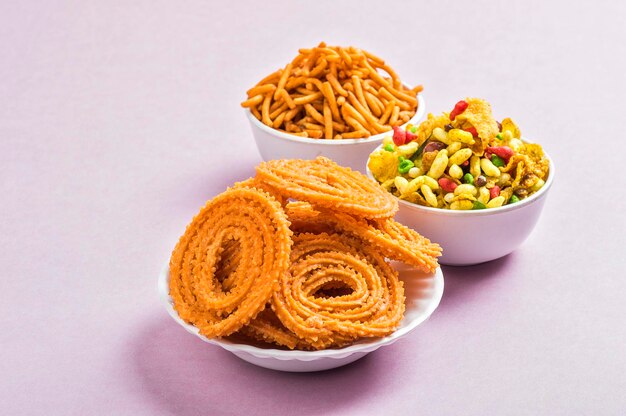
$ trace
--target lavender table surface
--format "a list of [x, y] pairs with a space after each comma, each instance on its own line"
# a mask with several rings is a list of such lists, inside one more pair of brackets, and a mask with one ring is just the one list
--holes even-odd
[[[626, 233], [624, 183], [626, 175], [625, 106], [625, 7], [623, 2], [466, 2], [432, 1], [398, 3], [364, 2], [184, 2], [114, 1], [5, 1], [0, 4], [0, 368], [0, 413], [10, 415], [276, 415], [457, 414], [480, 415], [626, 415]], [[444, 267], [447, 291], [435, 316], [408, 337], [349, 366], [316, 374], [287, 374], [256, 368], [186, 333], [168, 317], [156, 298], [156, 278], [181, 232], [200, 205], [234, 181], [249, 177], [260, 159], [239, 104], [246, 89], [263, 76], [289, 61], [299, 48], [320, 42], [360, 46], [385, 58], [408, 83], [424, 83], [429, 112], [441, 112], [466, 95], [488, 98], [498, 117], [513, 116], [526, 137], [541, 142], [554, 159], [559, 173], [537, 228], [523, 247], [503, 259], [473, 267]]]

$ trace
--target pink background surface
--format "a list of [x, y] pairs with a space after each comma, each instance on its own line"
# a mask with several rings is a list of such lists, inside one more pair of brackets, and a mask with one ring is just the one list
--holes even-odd
[[[465, 2], [433, 1], [398, 4], [375, 2], [282, 2], [186, 2], [66, 1], [29, 2], [5, 1], [0, 4], [0, 374], [0, 413], [10, 415], [326, 414], [330, 415], [403, 414], [611, 415], [626, 414], [625, 194], [624, 96], [626, 7], [623, 2], [507, 2], [508, 6], [482, 1]], [[289, 61], [299, 47], [311, 46], [323, 39], [332, 44], [357, 45], [384, 57], [408, 83], [424, 83], [428, 111], [441, 112], [466, 95], [490, 99], [498, 117], [513, 116], [526, 136], [543, 144], [555, 161], [559, 173], [536, 231], [518, 251], [500, 260], [473, 267], [444, 267], [446, 290], [441, 305], [430, 320], [405, 339], [345, 368], [317, 374], [287, 374], [256, 368], [188, 334], [167, 316], [156, 295], [156, 278], [188, 221], [204, 202], [233, 182], [251, 175], [260, 158], [240, 106], [245, 90], [266, 74]], [[485, 230], [485, 239], [505, 230]]]

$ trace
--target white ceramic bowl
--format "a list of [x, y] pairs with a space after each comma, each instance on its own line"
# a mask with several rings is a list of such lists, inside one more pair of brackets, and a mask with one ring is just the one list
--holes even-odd
[[434, 274], [425, 274], [400, 263], [393, 262], [393, 266], [399, 271], [400, 277], [405, 283], [406, 305], [405, 315], [399, 328], [389, 336], [382, 338], [363, 340], [344, 348], [315, 351], [295, 351], [264, 348], [238, 343], [224, 339], [209, 339], [200, 334], [196, 327], [185, 322], [178, 315], [173, 306], [173, 301], [169, 294], [169, 268], [165, 267], [159, 277], [158, 288], [160, 297], [166, 309], [172, 318], [189, 332], [197, 336], [207, 343], [213, 344], [225, 349], [240, 358], [255, 365], [275, 370], [294, 372], [308, 372], [325, 370], [342, 366], [350, 363], [383, 346], [390, 345], [413, 330], [430, 316], [437, 307], [442, 297], [444, 284], [442, 271], [439, 267]]
[[[459, 211], [426, 207], [398, 199], [399, 209], [395, 219], [408, 226], [440, 245], [443, 249], [443, 254], [439, 259], [439, 263], [447, 265], [468, 265], [477, 264], [497, 259], [510, 253], [519, 247], [528, 237], [537, 223], [555, 174], [555, 168], [552, 159], [546, 154], [550, 164], [550, 170], [545, 185], [537, 192], [517, 203], [500, 207], [481, 210], [469, 210]], [[373, 179], [371, 171], [367, 168], [367, 175]]]
[[[387, 132], [361, 139], [349, 139], [333, 140], [306, 138], [297, 136], [268, 127], [260, 121], [246, 108], [244, 110], [248, 118], [257, 147], [263, 160], [286, 159], [313, 159], [320, 155], [330, 158], [340, 165], [345, 166], [364, 173], [363, 166], [363, 160], [367, 160], [369, 155], [382, 141], [384, 137], [391, 133]], [[407, 124], [417, 124], [425, 114], [425, 102], [421, 93], [417, 95], [418, 105], [416, 113]]]

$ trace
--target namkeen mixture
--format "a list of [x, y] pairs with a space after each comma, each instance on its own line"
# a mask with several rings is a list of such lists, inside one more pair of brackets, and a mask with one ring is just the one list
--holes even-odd
[[249, 109], [256, 118], [269, 127], [303, 137], [332, 139], [363, 138], [389, 131], [393, 127], [405, 124], [415, 115], [418, 104], [417, 95], [423, 89], [421, 85], [411, 89], [405, 87], [398, 75], [384, 60], [364, 50], [353, 47], [327, 46], [323, 41], [317, 47], [299, 50], [299, 54], [287, 65], [264, 78], [247, 92], [247, 99], [241, 105]]
[[418, 126], [408, 126], [404, 129], [394, 128], [393, 135], [385, 138], [382, 147], [371, 154], [367, 166], [381, 186], [400, 199], [428, 207], [457, 210], [473, 210], [498, 207], [519, 202], [541, 189], [544, 185], [549, 173], [549, 163], [540, 145], [522, 141], [520, 129], [510, 118], [506, 118], [500, 123], [493, 117], [490, 105], [484, 99], [468, 98], [457, 103], [451, 112], [435, 116], [429, 114], [428, 118]]
[[233, 336], [251, 343], [263, 342], [291, 349], [314, 350], [344, 346], [363, 338], [385, 336], [397, 329], [404, 315], [405, 299], [403, 284], [387, 259], [399, 260], [428, 272], [435, 271], [442, 248], [392, 219], [398, 208], [396, 199], [374, 181], [361, 174], [340, 166], [324, 157], [313, 160], [278, 160], [260, 163], [256, 176], [238, 184], [208, 202], [192, 220], [173, 251], [170, 261], [170, 293], [179, 316], [199, 329], [200, 333], [210, 338]]

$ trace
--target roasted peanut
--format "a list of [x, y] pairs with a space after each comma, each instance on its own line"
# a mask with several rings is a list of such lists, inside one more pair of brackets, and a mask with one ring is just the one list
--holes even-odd
[[437, 197], [434, 194], [431, 189], [428, 185], [425, 184], [421, 186], [420, 190], [421, 190], [424, 197], [428, 203], [430, 205], [433, 207], [437, 207], [438, 205]]
[[476, 195], [478, 191], [477, 190], [473, 185], [467, 184], [462, 184], [458, 186], [457, 186], [454, 192], [455, 195], [459, 195], [465, 193], [471, 194], [472, 195]]
[[479, 156], [473, 155], [470, 159], [470, 172], [475, 178], [481, 175], [481, 165], [480, 158]]
[[409, 183], [408, 180], [401, 176], [397, 176], [394, 181], [394, 182], [396, 188], [400, 193], [401, 194], [405, 193], [405, 191]]
[[444, 149], [439, 151], [428, 172], [427, 175], [432, 178], [437, 179], [441, 177], [447, 167], [448, 159], [447, 154], [447, 150]]
[[483, 171], [489, 176], [498, 178], [499, 176], [500, 178], [501, 173], [500, 169], [495, 166], [489, 159], [483, 158], [481, 159], [480, 160], [480, 166]]
[[451, 177], [456, 179], [460, 179], [463, 175], [463, 171], [458, 165], [454, 164], [453, 163], [450, 167], [448, 172]]
[[505, 200], [506, 199], [502, 196], [496, 196], [498, 197], [492, 199], [486, 204], [487, 208], [494, 208], [502, 206]]
[[464, 148], [459, 150], [454, 153], [448, 153], [451, 155], [448, 162], [449, 166], [453, 164], [460, 165], [462, 164], [472, 156], [472, 150], [468, 148]]

